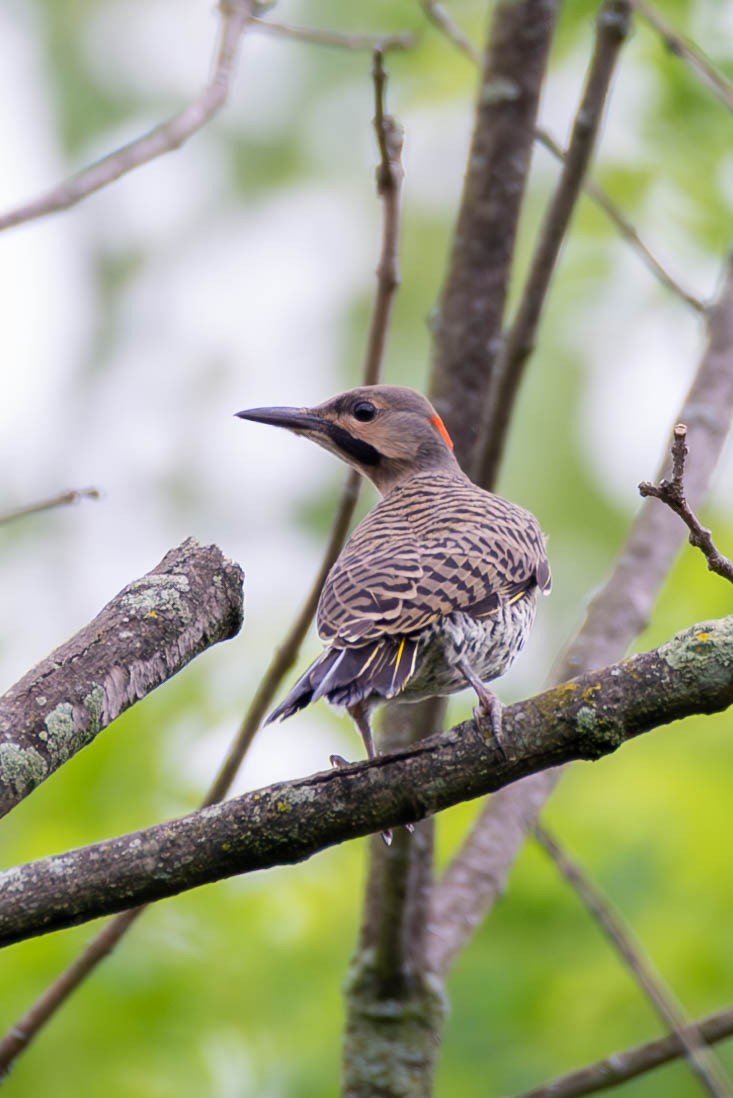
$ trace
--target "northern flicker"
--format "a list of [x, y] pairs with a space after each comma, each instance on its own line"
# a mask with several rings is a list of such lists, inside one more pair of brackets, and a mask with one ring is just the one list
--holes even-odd
[[376, 755], [369, 717], [375, 706], [393, 697], [413, 702], [434, 695], [449, 695], [471, 685], [479, 698], [478, 715], [489, 715], [498, 740], [502, 707], [485, 684], [505, 672], [525, 642], [535, 616], [538, 590], [549, 594], [551, 578], [543, 534], [535, 517], [523, 508], [475, 485], [462, 471], [454, 455], [452, 441], [439, 415], [424, 396], [408, 388], [378, 385], [350, 390], [312, 408], [268, 407], [237, 412], [242, 419], [283, 427], [323, 446], [371, 480], [383, 498], [355, 529], [327, 576], [318, 607], [317, 627], [325, 648], [267, 720], [285, 719], [323, 696], [333, 705], [345, 706], [361, 734], [369, 759]]

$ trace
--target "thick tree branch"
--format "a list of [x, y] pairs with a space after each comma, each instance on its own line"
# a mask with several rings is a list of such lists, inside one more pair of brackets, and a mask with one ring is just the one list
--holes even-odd
[[303, 860], [330, 845], [423, 818], [449, 806], [493, 791], [523, 776], [576, 759], [597, 759], [615, 750], [626, 741], [663, 724], [694, 714], [718, 712], [733, 704], [733, 617], [694, 625], [656, 649], [583, 676], [504, 710], [504, 752], [498, 748], [489, 729], [468, 721], [396, 753], [262, 789], [170, 822], [0, 873], [0, 944], [58, 929], [143, 902], [157, 900], [228, 876]]
[[259, 6], [254, 0], [221, 0], [218, 42], [211, 78], [199, 96], [185, 108], [147, 133], [101, 159], [34, 199], [0, 215], [0, 231], [72, 207], [86, 197], [146, 163], [181, 146], [208, 122], [224, 105], [228, 99], [238, 49], [243, 33]]
[[177, 672], [204, 649], [239, 632], [242, 622], [242, 572], [238, 565], [226, 559], [216, 546], [203, 547], [190, 538], [176, 549], [170, 551], [156, 568], [121, 591], [92, 622], [21, 679], [0, 700], [0, 816], [12, 808], [130, 706]]
[[538, 103], [559, 6], [556, 0], [501, 0], [494, 9], [481, 79], [475, 123], [453, 247], [442, 295], [433, 323], [434, 342], [431, 396], [456, 442], [456, 454], [464, 469], [471, 470], [478, 423], [466, 427], [467, 409], [480, 408], [499, 347], [518, 222], [530, 162]]
[[[500, 0], [493, 9], [455, 240], [436, 322], [430, 394], [449, 425], [459, 459], [468, 469], [475, 441], [477, 418], [471, 410], [480, 407], [489, 379], [489, 370], [500, 335], [518, 218], [526, 183], [537, 108], [558, 8], [557, 0]], [[347, 995], [344, 1095], [350, 1098], [373, 1098], [375, 1077], [379, 1076], [381, 1098], [404, 1095], [406, 1078], [412, 1095], [430, 1094], [444, 1008], [425, 964], [427, 899], [432, 883], [432, 821], [428, 821], [412, 836], [399, 836], [388, 852], [372, 844], [362, 934]], [[443, 725], [443, 703], [432, 699], [403, 713], [388, 709], [384, 724], [390, 742], [397, 736], [403, 746]], [[401, 976], [396, 984], [383, 977], [389, 965]]]

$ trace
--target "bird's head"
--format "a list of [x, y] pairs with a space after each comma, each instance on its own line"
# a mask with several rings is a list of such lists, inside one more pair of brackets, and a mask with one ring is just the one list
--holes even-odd
[[427, 399], [415, 390], [403, 387], [377, 385], [352, 389], [312, 408], [270, 407], [249, 409], [236, 414], [241, 418], [282, 427], [309, 438], [347, 462], [372, 481], [381, 493], [385, 494], [397, 484], [420, 472], [458, 469], [450, 437], [440, 417]]

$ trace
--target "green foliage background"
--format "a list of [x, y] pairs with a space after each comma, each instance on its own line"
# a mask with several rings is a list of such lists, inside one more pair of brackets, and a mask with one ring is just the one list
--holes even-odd
[[[179, 1098], [319, 1098], [337, 1093], [343, 1011], [340, 993], [359, 923], [366, 848], [359, 842], [324, 853], [307, 864], [219, 884], [155, 907], [55, 1020], [6, 1083], [8, 1096]], [[503, 695], [536, 689], [609, 568], [637, 505], [636, 482], [653, 474], [656, 460], [613, 482], [614, 454], [600, 454], [589, 416], [600, 370], [614, 383], [615, 350], [633, 346], [637, 332], [681, 332], [685, 361], [656, 368], [660, 388], [639, 414], [649, 422], [648, 453], [662, 454], [669, 424], [655, 416], [683, 392], [704, 339], [702, 323], [638, 266], [600, 212], [583, 200], [566, 245], [521, 403], [500, 488], [536, 511], [549, 533], [556, 585], [522, 676]], [[615, 901], [688, 1011], [697, 1017], [732, 999], [730, 790], [733, 768], [729, 715], [660, 730], [599, 764], [573, 767], [548, 809], [548, 822]], [[519, 859], [507, 894], [457, 966], [449, 985], [451, 1008], [436, 1093], [464, 1098], [510, 1093], [662, 1032], [648, 1005], [542, 853], [530, 845]], [[3, 822], [0, 850], [7, 866], [191, 811], [206, 787], [192, 768], [177, 764], [216, 728], [224, 745], [295, 606], [288, 592], [247, 623], [242, 638], [212, 652], [133, 710]], [[596, 174], [673, 270], [703, 296], [711, 296], [731, 224], [731, 117], [646, 27], [638, 27], [624, 53]], [[209, 130], [176, 156], [176, 171], [187, 173], [214, 148], [225, 170], [207, 180], [191, 231], [206, 236], [207, 218], [300, 199], [301, 188], [339, 190], [358, 206], [368, 252], [376, 256], [379, 218], [373, 194], [368, 55], [261, 38], [255, 48], [292, 82], [285, 109], [266, 125], [255, 125], [264, 94], [247, 75], [252, 46], [246, 43], [234, 102]], [[407, 159], [401, 287], [386, 367], [388, 381], [425, 386], [429, 357], [428, 317], [440, 289], [463, 165], [455, 158], [445, 195], [431, 196], [411, 164], [444, 166], [446, 128], [457, 118], [468, 135], [475, 75], [467, 61], [422, 22], [418, 5], [402, 0], [353, 6], [311, 0], [276, 7], [276, 18], [351, 30], [423, 29], [414, 51], [389, 57], [391, 110], [406, 123]], [[23, 25], [45, 67], [58, 148], [70, 172], [136, 131], [136, 119], [159, 120], [182, 105], [172, 94], [100, 78], [105, 59], [89, 47], [88, 27], [105, 17], [113, 28], [142, 17], [139, 5], [108, 0], [25, 0]], [[118, 371], [115, 344], [122, 295], [159, 256], [137, 236], [127, 249], [110, 249], [93, 236], [83, 208], [63, 215], [93, 257], [98, 309], [91, 354], [78, 365], [77, 386]], [[0, 1026], [8, 1027], [91, 937], [89, 926], [8, 948], [0, 958]], [[640, 648], [692, 622], [732, 612], [733, 595], [688, 548], [674, 570]], [[546, 100], [558, 138], [565, 139], [590, 43], [595, 3], [565, 5]], [[372, 289], [369, 258], [362, 285], [340, 309], [329, 379], [292, 397], [317, 400], [357, 382]], [[278, 533], [306, 547], [299, 584], [305, 591], [332, 513], [340, 471], [323, 460], [318, 477], [290, 510], [299, 532]], [[210, 539], [207, 498], [215, 489], [184, 460], [185, 438], [161, 486], [172, 529]], [[663, 3], [666, 16], [699, 40], [720, 67], [733, 77], [733, 20], [715, 0]], [[194, 407], [211, 387], [231, 411], [246, 404], [246, 363], [241, 381], [211, 353], [179, 379], [175, 362], [160, 362], [177, 394]], [[0, 563], [4, 570], [77, 523], [76, 513], [43, 517], [0, 531]], [[249, 479], [256, 469], [235, 470], [239, 493], [218, 503], [230, 539], [225, 548], [247, 565]], [[557, 169], [539, 149], [517, 264], [517, 286]], [[685, 1098], [695, 1087], [684, 1067], [673, 1066], [626, 1087], [629, 1098]], [[728, 458], [705, 518], [723, 548], [733, 545]], [[462, 805], [438, 822], [441, 863], [454, 851], [477, 809]], [[484, 30], [485, 5], [464, 0], [450, 9], [478, 42]], [[356, 753], [350, 730], [324, 707], [314, 719]], [[620, 453], [635, 441], [624, 417], [609, 428]], [[618, 382], [630, 409], [638, 399], [637, 386], [618, 362]], [[204, 39], [191, 63], [192, 92], [202, 75], [210, 44]], [[177, 20], [177, 4], [149, 5], [152, 20]], [[49, 563], [49, 582], [63, 584], [67, 557]], [[2, 648], [12, 647], [15, 622], [3, 621]], [[257, 301], [241, 301], [243, 327]], [[631, 303], [623, 285], [629, 278], [639, 294]], [[248, 240], [241, 239], [241, 265], [248, 267]], [[138, 575], [132, 564], [118, 586]], [[44, 223], [16, 234], [45, 232]], [[267, 436], [273, 451], [286, 442]]]

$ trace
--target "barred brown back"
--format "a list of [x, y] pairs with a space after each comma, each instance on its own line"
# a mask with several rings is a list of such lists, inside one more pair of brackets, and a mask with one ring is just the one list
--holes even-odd
[[318, 631], [323, 641], [338, 647], [363, 643], [380, 637], [409, 634], [424, 629], [457, 609], [478, 617], [495, 611], [501, 602], [511, 601], [532, 586], [548, 591], [551, 580], [542, 532], [534, 516], [526, 510], [478, 487], [462, 475], [418, 474], [396, 488], [359, 524], [328, 576], [318, 608]]

